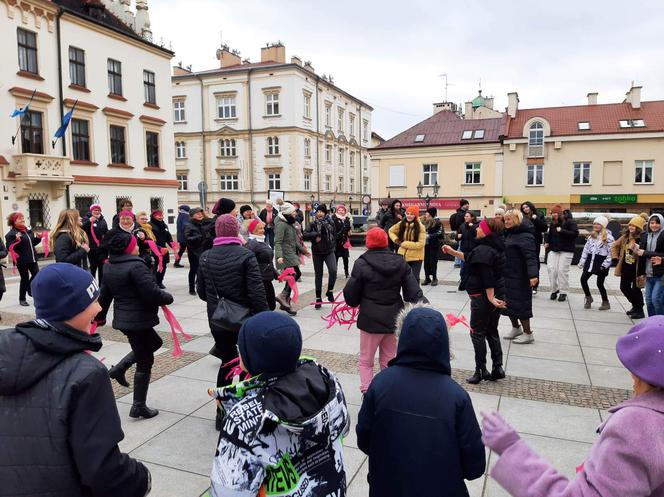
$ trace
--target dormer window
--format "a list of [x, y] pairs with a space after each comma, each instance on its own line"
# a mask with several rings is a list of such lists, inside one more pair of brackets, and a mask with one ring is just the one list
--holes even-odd
[[645, 124], [643, 120], [641, 119], [635, 119], [637, 120], [632, 120], [632, 127], [645, 127]]
[[584, 121], [577, 123], [578, 130], [590, 130], [591, 128], [590, 122]]
[[544, 154], [544, 127], [542, 123], [537, 121], [530, 125], [529, 129], [528, 138], [528, 157], [542, 157]]
[[462, 140], [472, 139], [473, 131], [471, 130], [465, 130], [467, 131], [463, 131], [462, 138]]
[[417, 143], [422, 143], [424, 141], [425, 135], [423, 134], [417, 134], [414, 141]]
[[619, 128], [645, 127], [645, 125], [644, 120], [640, 119], [635, 119], [633, 120], [620, 120], [619, 123]]
[[485, 130], [483, 129], [479, 129], [474, 131], [474, 139], [482, 139], [484, 138]]

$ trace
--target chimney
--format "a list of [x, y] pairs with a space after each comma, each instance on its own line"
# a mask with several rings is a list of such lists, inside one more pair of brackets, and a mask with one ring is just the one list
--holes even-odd
[[508, 104], [507, 113], [511, 118], [515, 118], [517, 113], [519, 100], [517, 92], [508, 93]]
[[315, 71], [312, 65], [311, 61], [305, 61], [304, 64], [304, 69], [305, 69], [313, 73], [315, 73]]
[[472, 119], [473, 117], [473, 109], [472, 102], [465, 102], [464, 107], [464, 117], [467, 119]]
[[587, 94], [588, 105], [597, 105], [598, 101], [598, 93], [596, 92], [592, 92]]
[[489, 109], [493, 110], [494, 102], [494, 98], [492, 97], [485, 97], [485, 101], [484, 106]]
[[633, 109], [637, 109], [641, 107], [641, 92], [642, 86], [632, 86], [626, 94], [625, 102], [630, 103]]
[[173, 75], [176, 76], [192, 74], [190, 73], [192, 72], [186, 69], [181, 66], [173, 66]]
[[292, 56], [291, 59], [291, 64], [295, 64], [299, 66], [302, 66], [302, 60], [297, 56]]
[[451, 102], [442, 102], [438, 103], [434, 103], [433, 106], [433, 113], [434, 115], [442, 111], [446, 111], [454, 113], [457, 113], [457, 106], [455, 103]]
[[148, 41], [152, 41], [152, 33], [150, 29], [151, 25], [148, 12], [148, 0], [136, 0], [136, 14], [135, 18], [136, 22], [136, 32]]
[[261, 48], [261, 62], [273, 62], [283, 64], [285, 64], [286, 55], [285, 52], [285, 46], [280, 42], [276, 42], [278, 43], [269, 44], [265, 47]]
[[239, 52], [229, 50], [229, 48], [227, 45], [223, 45], [220, 49], [217, 50], [216, 55], [217, 58], [220, 62], [220, 68], [224, 68], [241, 64], [241, 58]]

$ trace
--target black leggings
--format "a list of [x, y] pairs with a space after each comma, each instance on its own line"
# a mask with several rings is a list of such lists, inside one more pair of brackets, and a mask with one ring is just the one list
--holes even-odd
[[231, 369], [227, 363], [238, 357], [237, 346], [238, 333], [218, 329], [211, 326], [211, 331], [215, 341], [216, 356], [220, 358], [222, 362], [219, 369], [217, 379], [217, 387], [223, 387], [231, 384], [232, 378], [225, 379]]
[[89, 265], [89, 269], [94, 279], [98, 273], [99, 284], [101, 285], [103, 276], [103, 261], [100, 260], [98, 252], [96, 249], [92, 249], [88, 254]]
[[642, 310], [644, 306], [644, 300], [642, 290], [636, 286], [636, 277], [632, 274], [628, 274], [626, 275], [622, 275], [620, 281], [620, 289], [623, 294], [628, 300], [634, 309], [638, 310]]
[[265, 290], [268, 307], [273, 312], [276, 308], [276, 304], [275, 291], [271, 280], [264, 280], [263, 282]]
[[420, 261], [412, 261], [407, 263], [410, 267], [414, 276], [417, 281], [419, 286], [420, 280], [420, 274], [422, 266], [423, 261], [419, 260]]
[[[608, 301], [608, 298], [606, 290], [604, 286], [604, 282], [607, 276], [607, 272], [603, 272], [597, 275], [597, 287], [601, 295], [602, 301]], [[593, 276], [593, 273], [588, 272], [584, 271], [581, 277], [581, 285], [585, 295], [590, 298], [591, 294], [590, 289], [588, 283], [589, 279]]]
[[146, 330], [123, 332], [127, 337], [130, 345], [135, 356], [136, 367], [136, 371], [142, 373], [150, 373], [154, 360], [154, 353], [163, 345], [163, 341], [154, 329], [146, 329]]
[[438, 262], [439, 246], [437, 243], [433, 243], [433, 244], [425, 246], [424, 269], [426, 279], [432, 279], [437, 280], [437, 270]]
[[336, 255], [336, 265], [338, 270], [338, 262], [341, 257], [343, 260], [344, 271], [345, 275], [349, 275], [349, 255], [348, 250], [344, 250], [343, 252], [337, 252]]
[[158, 259], [153, 255], [153, 274], [155, 275], [156, 281], [159, 285], [163, 285], [163, 282], [167, 268], [168, 264], [170, 261], [169, 254], [163, 254], [163, 268], [162, 272], [158, 272]]
[[337, 264], [338, 258], [335, 258], [334, 252], [326, 255], [318, 254], [313, 254], [313, 263], [315, 274], [315, 294], [317, 299], [321, 299], [322, 293], [323, 267], [324, 263], [328, 270], [328, 291], [333, 291], [337, 276]]
[[501, 313], [488, 299], [485, 293], [470, 297], [471, 311], [471, 338], [475, 354], [475, 359], [476, 369], [482, 370], [486, 368], [486, 364], [487, 342], [491, 353], [493, 367], [502, 366], [503, 362], [503, 355], [500, 338], [498, 334], [498, 326]]
[[190, 252], [189, 255], [189, 260], [190, 266], [188, 276], [189, 288], [190, 292], [195, 291], [195, 284], [198, 270], [199, 266], [199, 257]]
[[31, 283], [34, 278], [39, 271], [39, 267], [37, 263], [33, 263], [29, 264], [23, 265], [18, 265], [17, 269], [20, 275], [19, 296], [19, 300], [22, 301], [26, 300], [26, 293], [31, 296], [32, 296], [30, 288]]
[[[181, 259], [185, 251], [187, 251], [187, 247], [186, 243], [181, 243], [178, 252], [178, 256], [177, 258], [178, 264], [181, 264]], [[189, 251], [189, 256], [191, 256], [191, 254]]]

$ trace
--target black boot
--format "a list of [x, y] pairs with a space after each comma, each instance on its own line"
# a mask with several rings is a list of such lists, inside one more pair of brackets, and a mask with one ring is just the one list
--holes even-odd
[[489, 379], [491, 376], [486, 368], [476, 368], [475, 372], [472, 377], [466, 378], [466, 382], [472, 384], [478, 384], [484, 379]]
[[328, 291], [326, 294], [326, 296], [329, 302], [333, 302], [335, 301], [335, 297], [332, 290], [328, 290]]
[[431, 286], [436, 286], [438, 285], [438, 281], [437, 277], [434, 276], [434, 277], [431, 283]]
[[504, 379], [506, 376], [505, 372], [501, 364], [494, 364], [492, 368], [492, 371], [490, 376], [488, 379], [491, 381], [496, 381], [500, 379]]
[[317, 296], [316, 299], [315, 308], [316, 310], [321, 309], [322, 305], [322, 301], [321, 297]]
[[116, 380], [121, 386], [128, 387], [130, 386], [125, 376], [126, 371], [135, 363], [135, 357], [133, 351], [131, 351], [115, 365], [109, 369], [109, 374], [110, 378]]
[[645, 315], [642, 308], [641, 309], [637, 309], [628, 316], [632, 319], [641, 319], [645, 318]]
[[422, 286], [429, 285], [431, 284], [431, 281], [428, 276], [426, 276], [424, 281], [422, 282]]
[[134, 418], [138, 418], [142, 417], [147, 419], [156, 416], [159, 412], [158, 410], [149, 408], [146, 404], [147, 393], [148, 391], [151, 373], [146, 373], [136, 372], [134, 376], [134, 386], [133, 403], [129, 413], [129, 417]]

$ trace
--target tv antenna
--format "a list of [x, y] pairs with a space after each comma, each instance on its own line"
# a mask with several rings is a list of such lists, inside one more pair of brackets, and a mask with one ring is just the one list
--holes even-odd
[[444, 78], [444, 95], [445, 99], [444, 100], [446, 103], [448, 100], [448, 87], [451, 86], [455, 86], [455, 84], [451, 83], [449, 83], [448, 78], [448, 74], [446, 73], [442, 73], [444, 74], [439, 74], [438, 77], [440, 77]]

